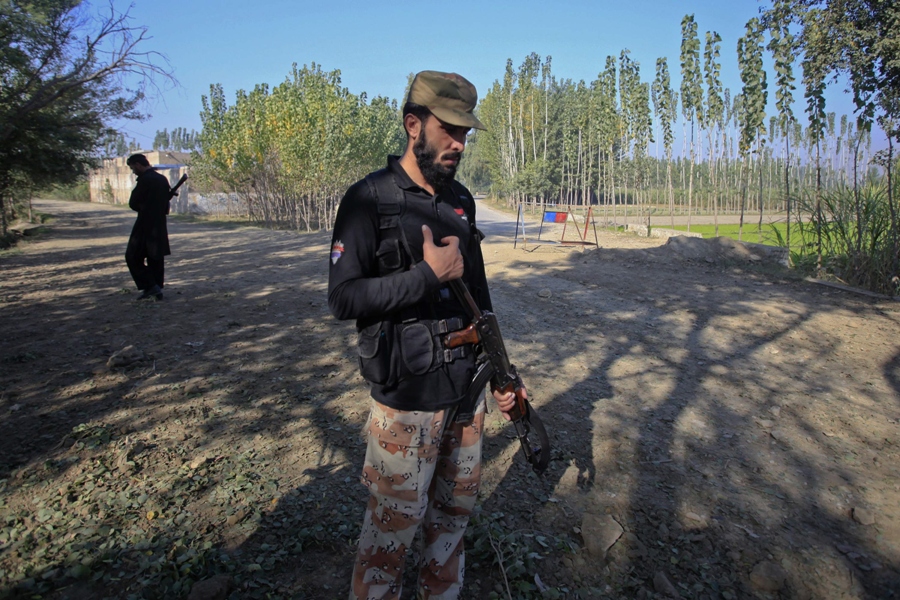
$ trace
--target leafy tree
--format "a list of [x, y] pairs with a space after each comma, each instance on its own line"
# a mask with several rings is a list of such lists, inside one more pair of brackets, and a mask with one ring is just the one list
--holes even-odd
[[[801, 26], [797, 42], [804, 56], [804, 81], [806, 85], [808, 103], [819, 103], [820, 80], [847, 76], [857, 110], [857, 129], [868, 130], [876, 120], [889, 138], [888, 157], [881, 161], [887, 174], [888, 187], [886, 200], [890, 207], [895, 273], [900, 270], [900, 234], [892, 175], [894, 142], [900, 140], [900, 68], [900, 3], [883, 0], [780, 0], [764, 13], [764, 18], [775, 20], [785, 16]], [[854, 182], [858, 220], [857, 227], [861, 226], [862, 205], [859, 197], [858, 184]], [[814, 106], [806, 112], [818, 119], [818, 109]], [[858, 231], [857, 248], [861, 249], [862, 233]], [[819, 122], [813, 124], [818, 135]], [[817, 166], [817, 182], [821, 171]], [[817, 197], [822, 194], [818, 188]]]
[[630, 155], [633, 168], [632, 173], [636, 193], [640, 194], [640, 188], [643, 184], [645, 162], [648, 144], [653, 141], [649, 85], [640, 81], [640, 64], [630, 58], [630, 52], [626, 48], [620, 55], [619, 89], [622, 120], [622, 149], [625, 155]]
[[816, 62], [818, 69], [827, 75], [845, 75], [849, 78], [859, 118], [871, 122], [877, 112], [896, 118], [900, 117], [900, 4], [883, 0], [785, 0], [777, 3], [764, 14], [768, 18], [776, 18], [781, 14], [786, 14], [803, 27], [798, 40], [800, 48], [808, 60]]
[[713, 188], [713, 195], [715, 232], [718, 236], [718, 209], [719, 205], [717, 180], [716, 179], [716, 159], [714, 145], [716, 130], [723, 125], [725, 108], [722, 97], [722, 87], [720, 77], [721, 64], [719, 59], [720, 55], [721, 38], [717, 32], [706, 32], [706, 42], [704, 52], [704, 73], [707, 86], [706, 104], [702, 124], [707, 131], [709, 147], [709, 156], [710, 170]]
[[[770, 40], [767, 48], [773, 55], [777, 89], [775, 94], [778, 113], [777, 123], [784, 141], [784, 175], [786, 215], [786, 247], [791, 248], [791, 203], [789, 174], [791, 149], [790, 144], [790, 132], [795, 118], [792, 111], [794, 84], [793, 63], [796, 57], [796, 45], [795, 40], [788, 27], [789, 15], [788, 8], [784, 0], [778, 0], [773, 9], [769, 24]], [[831, 121], [833, 129], [833, 119]]]
[[134, 139], [127, 140], [121, 132], [108, 130], [101, 143], [101, 158], [113, 158], [127, 155], [139, 150], [140, 147]]
[[[634, 100], [640, 81], [639, 68], [636, 62], [631, 59], [630, 50], [625, 49], [620, 52], [619, 59], [619, 83], [618, 87], [620, 114], [620, 150], [622, 154], [622, 165], [628, 164], [624, 161], [632, 155], [632, 149], [635, 142], [638, 116], [636, 110], [636, 104]], [[625, 195], [625, 202], [628, 203], [629, 196], [628, 191], [628, 179], [627, 174], [622, 178]], [[637, 169], [632, 169], [632, 177], [635, 178]], [[625, 221], [627, 224], [627, 211]]]
[[179, 127], [173, 130], [170, 135], [167, 129], [161, 131], [157, 131], [154, 138], [153, 147], [156, 150], [168, 150], [189, 152], [198, 149], [199, 141], [199, 134], [192, 129], [189, 133], [185, 128]]
[[[826, 120], [824, 91], [826, 87], [827, 66], [813, 54], [805, 54], [802, 62], [804, 93], [806, 100], [806, 111], [809, 122], [807, 132], [815, 150], [815, 211], [817, 258], [817, 273], [821, 273], [823, 268], [822, 259], [822, 222], [823, 218], [822, 205], [821, 150], [821, 144], [825, 134]], [[804, 38], [809, 42], [815, 45], [821, 45], [820, 37], [826, 34], [814, 14], [810, 14], [806, 24], [807, 28], [804, 32]]]
[[681, 23], [682, 35], [680, 59], [682, 76], [681, 89], [681, 97], [682, 113], [685, 120], [690, 126], [690, 171], [688, 191], [688, 230], [690, 230], [690, 216], [693, 203], [693, 194], [694, 168], [697, 157], [694, 135], [695, 122], [703, 119], [703, 102], [702, 79], [700, 67], [700, 44], [697, 33], [698, 29], [693, 15], [685, 15]]
[[[763, 139], [765, 134], [765, 110], [767, 99], [767, 79], [762, 60], [763, 48], [763, 30], [759, 19], [753, 18], [748, 21], [745, 35], [738, 40], [737, 52], [742, 84], [742, 114], [740, 143], [739, 147], [745, 163], [749, 162], [749, 157], [754, 141], [757, 145], [757, 157], [761, 156]], [[746, 202], [746, 191], [741, 208], [740, 230], [743, 224], [743, 212]], [[760, 199], [763, 192], [760, 188]]]
[[154, 150], [166, 150], [170, 148], [170, 138], [167, 129], [162, 130], [164, 131], [157, 131], [154, 138], [153, 145]]
[[397, 154], [405, 139], [396, 102], [378, 96], [369, 102], [365, 94], [354, 95], [341, 85], [340, 71], [326, 72], [314, 63], [300, 69], [295, 64], [287, 80], [270, 91], [267, 85], [259, 84], [250, 92], [238, 90], [234, 104], [228, 107], [221, 85], [212, 85], [209, 96], [203, 96], [201, 117], [203, 129], [199, 136], [200, 151], [192, 156], [195, 181], [206, 189], [237, 194], [244, 202], [250, 218], [270, 226], [309, 230], [331, 226], [340, 197], [349, 185], [369, 172], [383, 166], [387, 154]]
[[474, 136], [479, 151], [470, 153], [470, 157], [481, 156], [486, 162], [494, 192], [513, 203], [526, 198], [535, 198], [542, 202], [562, 188], [561, 172], [573, 165], [571, 151], [578, 146], [570, 143], [570, 128], [558, 118], [571, 113], [571, 108], [560, 97], [567, 99], [567, 94], [560, 91], [566, 86], [557, 84], [551, 73], [551, 57], [542, 60], [535, 52], [527, 56], [518, 70], [514, 69], [512, 60], [508, 58], [502, 82], [497, 80], [483, 97], [479, 109], [479, 116], [489, 129]]
[[[110, 6], [108, 13], [92, 19], [88, 7], [77, 0], [43, 0], [39, 2], [4, 0], [0, 4], [0, 172], [0, 225], [5, 234], [15, 201], [30, 197], [31, 190], [55, 184], [68, 184], [82, 176], [95, 162], [96, 152], [108, 137], [112, 119], [139, 117], [138, 106], [144, 96], [144, 88], [161, 78], [171, 80], [169, 73], [159, 63], [159, 54], [144, 51], [147, 29], [131, 25], [128, 10], [121, 12]], [[128, 89], [123, 82], [129, 76], [138, 76], [138, 89]]]
[[672, 88], [666, 57], [657, 58], [657, 65], [656, 77], [653, 83], [654, 110], [662, 128], [666, 165], [666, 186], [671, 222], [674, 228], [674, 196], [671, 171], [672, 157], [672, 147], [674, 139], [673, 126], [677, 118], [678, 94]]
[[490, 171], [487, 167], [487, 161], [483, 155], [488, 150], [488, 144], [478, 142], [482, 132], [474, 129], [468, 137], [464, 154], [456, 177], [474, 193], [480, 193], [491, 188], [492, 183]]
[[615, 159], [617, 140], [621, 122], [617, 99], [617, 70], [615, 56], [606, 56], [604, 70], [600, 72], [593, 85], [598, 106], [598, 122], [596, 126], [600, 146], [606, 154], [607, 172], [607, 188], [605, 210], [611, 202], [613, 211], [613, 220], [615, 220], [616, 204], [615, 179]]

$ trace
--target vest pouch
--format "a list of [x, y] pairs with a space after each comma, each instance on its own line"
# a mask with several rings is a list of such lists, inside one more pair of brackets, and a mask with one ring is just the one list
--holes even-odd
[[403, 265], [402, 255], [399, 240], [397, 239], [382, 239], [376, 252], [376, 256], [381, 274], [389, 274], [401, 269]]
[[364, 379], [372, 383], [381, 384], [386, 384], [390, 378], [391, 367], [390, 352], [391, 346], [389, 336], [392, 329], [392, 324], [388, 322], [377, 322], [359, 331], [357, 343], [358, 349], [358, 357], [360, 372]]
[[400, 334], [400, 343], [402, 359], [406, 370], [413, 375], [423, 375], [429, 371], [434, 363], [435, 349], [431, 329], [421, 322], [403, 327]]

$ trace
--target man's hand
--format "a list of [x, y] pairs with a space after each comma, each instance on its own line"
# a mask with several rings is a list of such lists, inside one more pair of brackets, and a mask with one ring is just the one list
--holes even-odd
[[424, 260], [442, 283], [462, 277], [464, 272], [464, 263], [462, 255], [459, 249], [459, 238], [455, 236], [444, 237], [440, 241], [445, 246], [435, 246], [433, 235], [428, 225], [423, 225], [422, 229], [424, 238], [423, 249]]
[[[504, 417], [507, 421], [512, 420], [508, 413], [516, 405], [516, 394], [513, 392], [502, 393], [499, 389], [492, 389], [492, 394], [498, 405], [499, 409]], [[522, 386], [521, 391], [523, 398], [527, 399], [527, 390]]]

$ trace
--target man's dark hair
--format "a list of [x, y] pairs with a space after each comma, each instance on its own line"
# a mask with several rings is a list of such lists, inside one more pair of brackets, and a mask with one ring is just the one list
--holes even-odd
[[426, 107], [421, 105], [410, 102], [406, 102], [403, 107], [402, 116], [405, 119], [406, 114], [411, 114], [415, 116], [424, 123], [432, 114], [430, 110]]
[[151, 166], [149, 162], [144, 154], [133, 154], [127, 158], [126, 163], [127, 166], [138, 164], [147, 167]]

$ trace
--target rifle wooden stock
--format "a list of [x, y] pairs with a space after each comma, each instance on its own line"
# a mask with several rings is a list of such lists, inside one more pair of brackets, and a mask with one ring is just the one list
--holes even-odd
[[[443, 343], [446, 348], [455, 348], [467, 344], [476, 344], [482, 341], [475, 323], [473, 323], [464, 329], [443, 335]], [[513, 392], [516, 397], [516, 403], [509, 412], [511, 419], [516, 420], [523, 418], [527, 412], [522, 384], [518, 377], [518, 373], [514, 373], [515, 379], [508, 381], [504, 386], [496, 388], [503, 393]]]
[[444, 345], [448, 348], [455, 348], [467, 344], [475, 344], [480, 342], [478, 332], [474, 324], [471, 324], [464, 329], [446, 334], [443, 338]]

